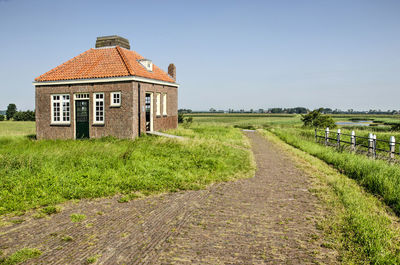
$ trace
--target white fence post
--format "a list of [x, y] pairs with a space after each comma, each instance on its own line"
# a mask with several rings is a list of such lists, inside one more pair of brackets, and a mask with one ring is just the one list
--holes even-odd
[[395, 153], [395, 138], [396, 137], [392, 136], [391, 135], [389, 144], [390, 148], [390, 158], [392, 158], [393, 160]]
[[376, 147], [377, 141], [376, 140], [376, 136], [374, 133], [373, 138], [373, 157], [376, 158]]
[[351, 134], [351, 149], [354, 151], [356, 147], [356, 140], [355, 131], [352, 131]]
[[339, 148], [340, 146], [340, 139], [341, 131], [339, 128], [337, 131], [337, 144]]
[[328, 145], [329, 141], [328, 137], [329, 139], [329, 127], [327, 127], [325, 131], [325, 145]]
[[368, 138], [368, 153], [371, 154], [373, 150], [373, 134], [371, 133], [369, 133]]

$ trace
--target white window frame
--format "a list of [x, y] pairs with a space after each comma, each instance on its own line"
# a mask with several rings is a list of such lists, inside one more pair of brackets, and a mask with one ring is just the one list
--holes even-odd
[[167, 114], [167, 95], [165, 92], [163, 95], [163, 115], [166, 116]]
[[161, 116], [161, 93], [157, 93], [156, 96], [156, 116]]
[[[51, 124], [56, 124], [69, 125], [71, 122], [71, 96], [68, 94], [51, 94]], [[55, 102], [59, 104], [59, 114], [56, 118], [54, 111], [55, 111], [54, 106]], [[57, 97], [59, 98], [54, 98]]]
[[[113, 107], [119, 107], [121, 106], [122, 98], [121, 92], [111, 92], [110, 95], [110, 106]], [[117, 96], [117, 98], [115, 98], [113, 97]]]
[[[105, 122], [105, 93], [101, 92], [102, 93], [93, 93], [93, 124], [104, 124]], [[97, 103], [102, 103], [102, 107], [103, 107], [102, 111], [97, 111]], [[102, 112], [102, 115], [103, 119], [101, 120], [97, 120], [98, 116], [97, 114], [98, 112]], [[97, 98], [97, 95], [102, 95], [102, 98]], [[100, 116], [101, 118], [101, 115]]]

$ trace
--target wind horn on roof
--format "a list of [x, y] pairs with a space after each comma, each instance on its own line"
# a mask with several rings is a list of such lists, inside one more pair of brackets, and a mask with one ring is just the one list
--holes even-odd
[[105, 36], [97, 37], [95, 47], [98, 48], [114, 46], [119, 46], [129, 50], [130, 48], [129, 40], [125, 38], [115, 35], [111, 35], [113, 36]]

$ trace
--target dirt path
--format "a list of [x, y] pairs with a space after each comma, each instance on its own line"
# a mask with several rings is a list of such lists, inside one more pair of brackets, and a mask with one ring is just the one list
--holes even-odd
[[[258, 169], [254, 178], [213, 185], [205, 190], [183, 192], [150, 197], [119, 204], [115, 198], [94, 200], [83, 200], [76, 204], [72, 203], [65, 204], [63, 212], [44, 219], [35, 219], [24, 216], [25, 222], [8, 227], [0, 227], [0, 246], [6, 254], [24, 247], [38, 248], [44, 252], [38, 259], [31, 260], [26, 264], [85, 264], [88, 257], [97, 257], [97, 264], [293, 264], [334, 263], [334, 254], [321, 247], [321, 232], [315, 228], [315, 218], [322, 215], [317, 199], [308, 191], [309, 185], [308, 178], [274, 145], [268, 142], [256, 133], [246, 132], [252, 142]], [[69, 216], [73, 213], [83, 213], [87, 217], [83, 222], [72, 223]], [[73, 240], [66, 240], [66, 236], [70, 236]]]

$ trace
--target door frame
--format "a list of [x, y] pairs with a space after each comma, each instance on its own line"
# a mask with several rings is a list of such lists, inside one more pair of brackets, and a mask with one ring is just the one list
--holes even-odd
[[[74, 93], [73, 98], [73, 109], [74, 117], [73, 121], [74, 127], [74, 138], [76, 141], [76, 134], [77, 130], [76, 121], [76, 106], [75, 102], [77, 101], [84, 100], [88, 100], [89, 102], [88, 110], [89, 114], [89, 140], [90, 138], [90, 107], [91, 103], [90, 98], [90, 93]], [[87, 97], [78, 98], [77, 94], [78, 95], [87, 95]]]
[[[151, 92], [145, 92], [145, 98], [146, 98], [149, 93], [150, 97], [150, 131], [154, 131], [153, 116], [153, 94], [155, 93]], [[146, 117], [146, 112], [145, 115], [145, 122], [147, 122]], [[145, 99], [145, 104], [146, 104], [146, 100]], [[146, 107], [145, 105], [145, 109], [146, 111]]]

